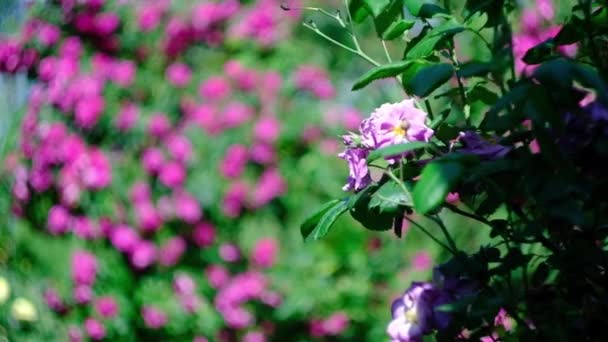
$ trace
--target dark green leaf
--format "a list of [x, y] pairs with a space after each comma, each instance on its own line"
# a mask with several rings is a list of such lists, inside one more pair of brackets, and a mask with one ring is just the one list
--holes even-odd
[[443, 63], [426, 66], [420, 69], [411, 80], [403, 82], [409, 92], [421, 97], [426, 97], [433, 91], [445, 83], [453, 76], [454, 70], [451, 64]]
[[552, 40], [548, 40], [528, 50], [524, 56], [523, 61], [528, 64], [539, 64], [545, 61], [555, 57], [557, 55], [554, 50], [554, 44]]
[[597, 94], [600, 99], [604, 104], [608, 105], [608, 86], [602, 79], [600, 75], [597, 70], [589, 66], [580, 64], [575, 64], [573, 67], [573, 71], [575, 79], [583, 85], [587, 87], [595, 89]]
[[481, 12], [476, 12], [466, 20], [465, 25], [469, 30], [476, 31], [476, 32], [480, 31], [484, 28], [488, 21], [488, 17], [487, 13]]
[[411, 151], [427, 147], [428, 145], [427, 143], [414, 141], [415, 142], [411, 142], [402, 144], [388, 146], [372, 151], [369, 155], [367, 159], [368, 162], [372, 162], [378, 159], [382, 158], [398, 156]]
[[465, 30], [463, 26], [454, 20], [450, 19], [427, 32], [422, 30], [420, 39], [414, 40], [408, 44], [404, 55], [406, 59], [417, 59], [429, 56], [444, 39], [449, 39], [454, 35]]
[[379, 207], [370, 208], [370, 203], [372, 196], [379, 187], [376, 185], [371, 185], [356, 195], [349, 201], [348, 206], [351, 216], [369, 230], [382, 231], [391, 229], [393, 226], [395, 214], [381, 212]]
[[[397, 22], [403, 19], [403, 15], [402, 0], [392, 0], [389, 6], [384, 9], [379, 15], [374, 18], [374, 23], [378, 37], [382, 38], [385, 32], [392, 26], [394, 22]], [[372, 1], [376, 0], [369, 0]]]
[[335, 199], [324, 204], [320, 209], [310, 216], [301, 224], [300, 228], [303, 238], [307, 238], [315, 228], [325, 213], [338, 204], [340, 200]]
[[487, 105], [492, 105], [496, 103], [499, 99], [498, 95], [491, 91], [481, 83], [477, 83], [472, 89], [467, 90], [467, 97], [471, 102], [480, 101]]
[[485, 62], [470, 62], [460, 66], [459, 70], [457, 71], [457, 75], [462, 78], [467, 78], [476, 76], [478, 77], [482, 77], [486, 75], [492, 71], [493, 67], [491, 63]]
[[378, 17], [387, 7], [392, 2], [389, 0], [363, 0], [363, 1], [371, 11], [371, 12], [374, 17]]
[[407, 69], [407, 68], [410, 63], [409, 61], [400, 61], [380, 66], [373, 69], [364, 75], [353, 85], [352, 89], [353, 91], [358, 90], [363, 88], [375, 80], [385, 78], [397, 76]]
[[318, 223], [311, 233], [305, 238], [305, 241], [318, 240], [325, 236], [329, 231], [339, 217], [348, 210], [348, 203], [345, 199], [337, 203], [333, 204], [321, 217]]
[[403, 3], [405, 7], [412, 16], [417, 17], [418, 17], [421, 8], [424, 3], [423, 1], [419, 0], [403, 0]]
[[403, 206], [412, 206], [412, 199], [403, 189], [400, 185], [391, 180], [380, 187], [373, 195], [369, 204], [369, 208], [378, 208], [381, 213], [390, 213], [395, 214], [399, 212]]
[[478, 12], [487, 13], [488, 19], [486, 26], [492, 27], [498, 25], [500, 22], [501, 17], [505, 0], [467, 0], [465, 8], [469, 14], [469, 17], [473, 15]]
[[438, 161], [427, 164], [422, 171], [420, 179], [414, 187], [413, 194], [414, 208], [421, 214], [426, 214], [435, 209], [442, 204], [453, 185], [459, 180], [463, 173], [464, 169], [461, 163], [449, 161]]
[[403, 20], [404, 19], [393, 22], [383, 33], [381, 38], [384, 40], [392, 40], [402, 36], [405, 31], [409, 29], [414, 25], [415, 21]]
[[364, 21], [369, 15], [369, 11], [365, 4], [362, 0], [351, 0], [349, 4], [349, 10], [352, 18], [354, 22], [360, 23]]
[[426, 3], [421, 6], [418, 13], [418, 16], [422, 18], [431, 18], [438, 14], [448, 14], [448, 11], [442, 7], [435, 4]]
[[542, 83], [560, 87], [563, 88], [567, 88], [571, 87], [573, 80], [572, 63], [562, 58], [558, 58], [542, 64], [533, 72], [533, 77]]

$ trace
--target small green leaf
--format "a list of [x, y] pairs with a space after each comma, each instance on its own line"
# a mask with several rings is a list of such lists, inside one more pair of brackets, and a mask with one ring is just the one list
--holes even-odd
[[487, 105], [494, 105], [498, 101], [499, 97], [498, 95], [491, 91], [481, 83], [478, 83], [472, 88], [467, 91], [467, 97], [471, 102], [480, 101]]
[[[394, 23], [399, 21], [403, 19], [403, 11], [402, 0], [392, 0], [389, 5], [385, 7], [381, 13], [374, 18], [374, 24], [378, 37], [382, 38], [383, 36]], [[374, 2], [377, 0], [369, 0]], [[382, 0], [377, 2], [383, 2]]]
[[349, 4], [349, 8], [348, 9], [354, 22], [360, 23], [364, 21], [369, 15], [369, 11], [362, 0], [351, 0]]
[[363, 88], [375, 80], [384, 78], [393, 77], [398, 75], [402, 73], [407, 68], [410, 63], [409, 61], [399, 61], [393, 63], [380, 66], [373, 69], [364, 75], [353, 85], [352, 89], [353, 91], [358, 90]]
[[340, 216], [348, 210], [348, 204], [346, 200], [334, 200], [327, 203], [316, 213], [306, 220], [301, 226], [301, 232], [306, 241], [314, 240], [318, 240], [327, 234], [339, 216]]
[[418, 13], [418, 16], [422, 18], [431, 18], [439, 14], [446, 14], [450, 13], [447, 10], [440, 6], [435, 4], [427, 3], [421, 6]]
[[418, 17], [421, 8], [424, 3], [420, 0], [403, 0], [404, 5], [410, 14], [415, 17]]
[[423, 142], [413, 141], [415, 142], [411, 142], [402, 144], [388, 146], [380, 148], [371, 152], [367, 159], [368, 162], [372, 162], [381, 158], [391, 157], [396, 156], [415, 150], [424, 148], [428, 146], [428, 144]]
[[459, 163], [450, 161], [440, 162], [432, 162], [423, 168], [420, 179], [414, 187], [413, 194], [413, 199], [415, 210], [421, 214], [426, 214], [435, 209], [443, 203], [452, 186], [458, 181], [464, 172], [464, 167]]
[[389, 181], [382, 185], [372, 196], [369, 206], [371, 208], [378, 208], [381, 213], [391, 213], [395, 214], [399, 212], [403, 206], [407, 206], [411, 207], [413, 205], [411, 197], [408, 192], [407, 194], [401, 186], [393, 181]]
[[465, 25], [470, 30], [478, 32], [484, 28], [488, 21], [488, 17], [487, 13], [483, 12], [476, 12], [466, 20]]
[[449, 80], [453, 76], [454, 72], [453, 66], [451, 64], [443, 63], [426, 66], [420, 69], [410, 81], [404, 83], [408, 91], [420, 97], [425, 97]]
[[384, 40], [392, 40], [402, 36], [405, 31], [409, 29], [414, 25], [415, 21], [403, 20], [404, 19], [393, 22], [383, 33], [381, 38]]
[[530, 64], [539, 64], [556, 56], [556, 54], [554, 51], [554, 47], [555, 45], [552, 40], [548, 40], [540, 44], [539, 44], [528, 50], [522, 59], [525, 63]]
[[363, 1], [371, 11], [374, 17], [378, 17], [388, 6], [391, 2], [390, 0], [363, 0]]
[[490, 62], [470, 62], [460, 66], [459, 70], [457, 71], [457, 75], [462, 78], [468, 78], [476, 76], [478, 77], [482, 77], [486, 75], [493, 70], [493, 66]]
[[300, 228], [302, 236], [305, 238], [312, 232], [319, 222], [322, 217], [327, 211], [340, 202], [340, 200], [335, 199], [324, 204], [321, 208], [311, 215], [301, 224]]

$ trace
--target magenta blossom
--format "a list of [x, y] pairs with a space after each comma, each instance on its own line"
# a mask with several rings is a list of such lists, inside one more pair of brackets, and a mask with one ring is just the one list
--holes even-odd
[[84, 324], [85, 330], [88, 336], [93, 340], [101, 340], [105, 338], [106, 334], [106, 330], [103, 324], [96, 320], [92, 318], [87, 318]]
[[220, 256], [224, 261], [233, 263], [238, 261], [240, 259], [241, 255], [239, 248], [234, 244], [226, 243], [225, 243], [220, 246], [219, 252]]
[[137, 269], [144, 269], [152, 265], [156, 261], [157, 257], [157, 249], [155, 245], [151, 242], [143, 240], [138, 242], [134, 247], [131, 253], [130, 260], [132, 265]]
[[168, 319], [166, 314], [161, 310], [153, 306], [147, 305], [142, 308], [141, 313], [145, 324], [148, 328], [153, 329], [158, 329], [162, 327], [167, 323]]
[[192, 73], [190, 69], [186, 64], [182, 63], [173, 63], [167, 68], [166, 73], [167, 80], [175, 87], [184, 87], [188, 85], [192, 77]]
[[184, 183], [186, 176], [186, 171], [183, 165], [179, 162], [171, 161], [172, 162], [165, 163], [160, 170], [159, 175], [159, 181], [164, 185], [170, 188], [176, 188], [180, 187]]
[[195, 244], [200, 247], [210, 247], [215, 241], [216, 232], [215, 234], [215, 228], [211, 223], [201, 222], [195, 226], [192, 237]]
[[72, 278], [75, 284], [86, 285], [92, 285], [95, 281], [97, 273], [98, 268], [97, 261], [94, 255], [85, 251], [80, 250], [75, 252], [72, 256], [71, 264], [72, 266]]
[[346, 160], [348, 162], [349, 170], [349, 175], [347, 184], [342, 187], [343, 191], [360, 190], [368, 186], [372, 182], [367, 163], [368, 150], [361, 148], [347, 148], [346, 150], [338, 155], [342, 159]]
[[118, 305], [116, 301], [112, 296], [108, 296], [98, 298], [95, 302], [95, 310], [101, 317], [106, 318], [111, 318], [115, 317], [118, 313]]
[[389, 104], [384, 104], [373, 112], [372, 115], [361, 124], [362, 144], [367, 147], [373, 149], [416, 141], [428, 142], [434, 133], [426, 124], [427, 113], [415, 107], [414, 100], [408, 99], [399, 103]]
[[243, 145], [231, 145], [226, 152], [224, 158], [220, 164], [220, 172], [224, 177], [232, 179], [233, 178], [238, 178], [243, 172], [248, 160], [248, 153], [247, 148]]
[[51, 234], [58, 234], [65, 233], [69, 229], [69, 225], [71, 220], [71, 216], [67, 209], [60, 205], [54, 205], [49, 211], [47, 221], [47, 225], [48, 229]]
[[278, 244], [276, 240], [272, 238], [263, 238], [258, 241], [255, 246], [251, 256], [251, 260], [258, 266], [265, 268], [271, 267], [274, 263], [278, 252]]
[[130, 102], [123, 105], [114, 122], [115, 126], [122, 131], [128, 131], [134, 127], [137, 122], [139, 115], [139, 109], [136, 104]]
[[167, 267], [176, 265], [179, 261], [186, 250], [186, 241], [181, 237], [177, 236], [170, 239], [165, 242], [161, 247], [158, 254], [159, 264]]
[[202, 216], [202, 210], [200, 205], [198, 201], [195, 197], [188, 193], [184, 191], [176, 191], [173, 196], [173, 205], [177, 218], [187, 223], [193, 224], [200, 220]]

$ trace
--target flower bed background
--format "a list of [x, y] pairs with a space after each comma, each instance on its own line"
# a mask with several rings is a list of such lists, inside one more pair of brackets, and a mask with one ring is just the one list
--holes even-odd
[[1, 249], [2, 279], [8, 291], [2, 297], [1, 331], [11, 340], [204, 340], [303, 340], [329, 338], [351, 340], [358, 335], [373, 340], [381, 338], [390, 313], [386, 308], [402, 282], [427, 271], [437, 252], [434, 248], [413, 248], [418, 240], [415, 232], [406, 241], [379, 248], [392, 237], [375, 238], [347, 219], [341, 229], [351, 237], [303, 245], [297, 226], [323, 200], [339, 194], [345, 168], [335, 156], [339, 149], [334, 137], [344, 129], [355, 129], [362, 117], [353, 105], [371, 108], [386, 96], [379, 89], [375, 99], [357, 99], [338, 89], [356, 65], [342, 51], [313, 49], [318, 38], [299, 27], [303, 19], [301, 10], [282, 11], [279, 1], [168, 2], [162, 1], [129, 4], [109, 1], [63, 2], [35, 5], [20, 34], [3, 37], [0, 63], [3, 73], [28, 74], [33, 81], [18, 133], [3, 137], [8, 147], [3, 160], [3, 212], [15, 215], [2, 217]]

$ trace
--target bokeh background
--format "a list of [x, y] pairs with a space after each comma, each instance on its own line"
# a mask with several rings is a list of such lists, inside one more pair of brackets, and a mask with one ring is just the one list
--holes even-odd
[[[323, 241], [304, 243], [298, 225], [328, 199], [341, 197], [348, 169], [336, 155], [341, 151], [339, 135], [357, 128], [361, 120], [382, 103], [399, 101], [405, 96], [391, 79], [356, 93], [349, 90], [356, 79], [371, 66], [302, 26], [311, 19], [318, 28], [340, 42], [351, 43], [346, 30], [322, 12], [300, 8], [321, 6], [332, 13], [345, 14], [343, 1], [290, 1], [291, 11], [282, 10], [280, 0], [172, 1], [68, 0], [56, 1], [1, 0], [0, 13], [0, 339], [15, 341], [366, 341], [384, 341], [391, 301], [412, 281], [429, 279], [432, 267], [447, 256], [414, 227], [408, 226], [401, 240], [389, 232], [368, 231], [346, 216]], [[448, 226], [464, 249], [492, 241], [470, 221], [445, 214]], [[356, 32], [365, 52], [385, 64], [384, 50], [370, 22]], [[538, 27], [548, 27], [561, 14], [559, 5], [552, 14], [532, 3], [522, 3]], [[483, 49], [465, 38], [457, 47], [462, 58], [483, 58]], [[388, 44], [388, 54], [397, 59], [408, 37]], [[519, 31], [529, 45], [541, 38], [526, 34], [526, 20]], [[413, 216], [433, 233], [440, 232], [434, 224]], [[458, 205], [456, 194], [449, 199]]]

